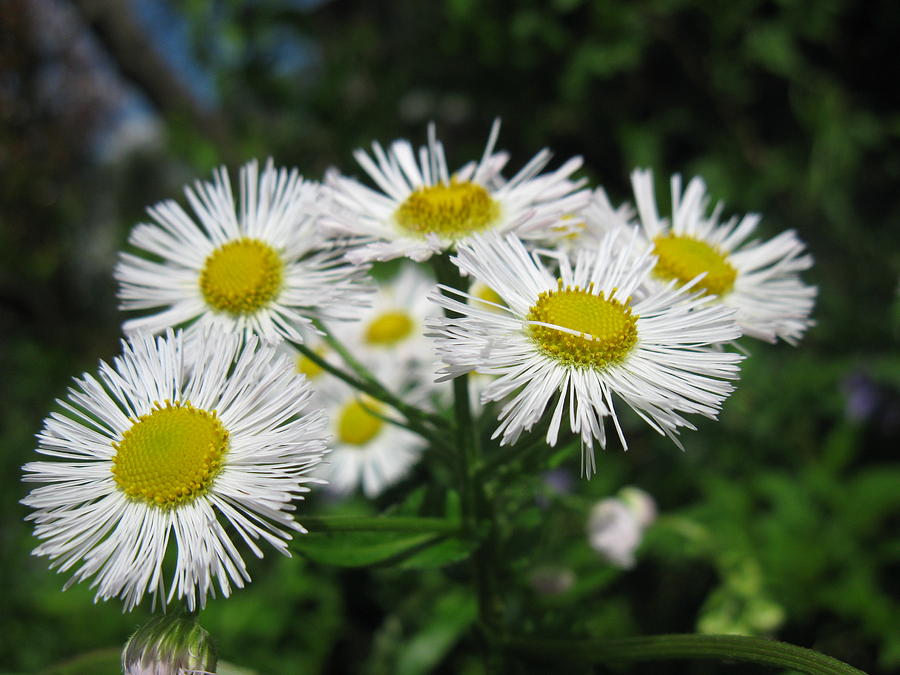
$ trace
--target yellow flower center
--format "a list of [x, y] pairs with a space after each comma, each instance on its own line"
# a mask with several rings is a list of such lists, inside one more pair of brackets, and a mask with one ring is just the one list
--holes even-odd
[[405, 339], [411, 335], [415, 326], [414, 322], [407, 312], [396, 310], [382, 313], [370, 322], [364, 333], [364, 340], [367, 344], [379, 346], [392, 346]]
[[[324, 369], [308, 357], [302, 354], [297, 354], [296, 361], [296, 371], [301, 374], [307, 377], [307, 379], [312, 380], [322, 375]], [[324, 356], [327, 350], [324, 346], [320, 346], [313, 351], [319, 356]]]
[[505, 307], [506, 304], [498, 293], [488, 286], [480, 282], [475, 282], [471, 288], [470, 293], [475, 299], [474, 306], [492, 311], [501, 311], [499, 307]]
[[676, 280], [686, 283], [705, 271], [707, 275], [696, 284], [695, 288], [703, 290], [708, 294], [723, 295], [732, 290], [737, 274], [735, 268], [728, 262], [726, 254], [706, 242], [684, 235], [669, 234], [656, 237], [654, 252], [658, 259], [654, 271], [655, 276], [665, 280]]
[[269, 245], [257, 239], [243, 238], [230, 241], [214, 250], [207, 258], [200, 276], [200, 287], [205, 300], [212, 308], [235, 316], [251, 314], [268, 304], [280, 291], [283, 279], [284, 264], [278, 253]]
[[417, 189], [399, 206], [394, 215], [396, 222], [404, 229], [415, 235], [420, 236], [433, 233], [443, 238], [455, 240], [489, 228], [496, 222], [500, 214], [500, 206], [483, 187], [468, 181], [459, 182], [454, 179], [449, 183], [442, 183]]
[[195, 408], [188, 402], [174, 404], [166, 401], [164, 407], [156, 403], [151, 412], [138, 418], [117, 443], [113, 443], [116, 453], [113, 459], [112, 474], [119, 489], [131, 498], [161, 507], [172, 507], [189, 502], [208, 491], [222, 467], [228, 443], [229, 434], [214, 412]]
[[637, 342], [637, 318], [626, 304], [612, 298], [607, 298], [603, 292], [595, 294], [591, 283], [585, 291], [579, 287], [564, 286], [560, 279], [556, 290], [542, 292], [526, 317], [530, 321], [536, 321], [577, 331], [578, 335], [545, 326], [529, 325], [527, 331], [541, 352], [569, 366], [584, 368], [601, 369], [624, 360]]
[[[570, 222], [557, 225], [552, 228], [554, 232], [558, 233], [563, 238], [569, 240], [575, 240], [583, 234], [587, 227], [586, 222], [582, 220], [572, 223]], [[570, 221], [576, 218], [576, 214], [565, 214], [561, 219], [565, 221]]]
[[337, 425], [337, 435], [340, 442], [345, 444], [362, 446], [368, 443], [379, 434], [384, 423], [382, 419], [371, 414], [369, 410], [380, 412], [381, 406], [378, 402], [366, 396], [364, 404], [359, 399], [355, 399], [344, 406], [339, 415]]

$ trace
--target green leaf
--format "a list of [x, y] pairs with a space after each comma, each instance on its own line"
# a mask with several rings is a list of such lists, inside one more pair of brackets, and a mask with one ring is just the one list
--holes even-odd
[[93, 651], [75, 657], [71, 659], [41, 671], [39, 675], [118, 675], [121, 671], [121, 648], [112, 648]]
[[451, 537], [419, 551], [404, 559], [399, 566], [406, 569], [438, 568], [467, 559], [478, 546], [478, 541]]
[[470, 594], [459, 591], [446, 593], [436, 602], [427, 622], [405, 645], [398, 659], [395, 672], [399, 675], [421, 675], [431, 672], [440, 662], [474, 620], [477, 612], [475, 600]]
[[444, 537], [432, 533], [410, 532], [387, 532], [353, 532], [311, 533], [295, 538], [291, 546], [293, 550], [319, 563], [347, 567], [360, 567], [384, 563], [398, 562], [420, 552], [441, 541]]

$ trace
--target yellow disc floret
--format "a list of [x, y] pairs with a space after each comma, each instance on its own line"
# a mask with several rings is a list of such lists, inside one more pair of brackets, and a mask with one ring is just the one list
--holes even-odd
[[112, 473], [118, 488], [130, 498], [164, 508], [177, 506], [186, 503], [207, 492], [222, 468], [229, 435], [214, 412], [195, 408], [189, 402], [173, 403], [166, 401], [164, 405], [155, 404], [151, 412], [136, 419], [131, 427], [123, 433], [121, 440], [113, 443], [116, 453], [113, 459]]
[[383, 312], [369, 323], [364, 333], [364, 340], [367, 344], [379, 346], [391, 346], [397, 344], [411, 335], [416, 325], [408, 313], [398, 310]]
[[525, 319], [566, 328], [579, 334], [572, 333], [547, 326], [529, 325], [527, 329], [529, 335], [541, 352], [567, 365], [582, 368], [602, 369], [623, 361], [637, 342], [637, 317], [626, 304], [612, 298], [607, 298], [603, 292], [595, 293], [591, 283], [586, 290], [576, 286], [564, 286], [560, 279], [557, 290], [543, 291]]
[[737, 274], [736, 269], [728, 262], [726, 254], [706, 242], [689, 236], [670, 234], [659, 236], [654, 239], [654, 252], [658, 259], [653, 273], [661, 279], [668, 280], [674, 279], [686, 283], [705, 271], [706, 275], [694, 287], [709, 294], [723, 295], [732, 290]]
[[235, 316], [251, 314], [265, 306], [276, 296], [282, 287], [284, 264], [276, 250], [266, 243], [253, 238], [242, 238], [230, 241], [214, 250], [206, 259], [199, 281], [204, 300], [215, 310], [228, 313]]
[[362, 446], [368, 443], [379, 434], [384, 423], [381, 419], [368, 411], [380, 412], [381, 407], [379, 403], [369, 397], [365, 397], [365, 402], [355, 399], [344, 406], [339, 415], [337, 423], [337, 433], [338, 441], [345, 444]]
[[[296, 371], [311, 380], [318, 378], [324, 372], [324, 368], [307, 356], [303, 354], [297, 354], [296, 361]], [[325, 356], [327, 350], [323, 345], [314, 350], [317, 355], [321, 357]]]
[[442, 183], [417, 189], [398, 207], [394, 215], [395, 220], [401, 228], [416, 236], [435, 234], [445, 239], [455, 240], [489, 228], [498, 220], [500, 213], [499, 205], [482, 186], [468, 181], [458, 181], [454, 179], [447, 183]]
[[498, 293], [488, 286], [480, 282], [476, 281], [472, 286], [469, 291], [474, 300], [471, 304], [473, 304], [477, 307], [499, 312], [506, 304]]

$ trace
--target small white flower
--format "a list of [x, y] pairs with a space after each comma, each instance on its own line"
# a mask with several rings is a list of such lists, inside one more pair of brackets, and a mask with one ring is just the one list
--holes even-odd
[[358, 322], [329, 325], [336, 337], [340, 339], [354, 356], [372, 371], [392, 372], [391, 377], [400, 389], [410, 386], [434, 389], [434, 354], [431, 342], [424, 334], [426, 320], [440, 313], [440, 309], [428, 297], [436, 282], [422, 266], [409, 263], [404, 265], [396, 276], [378, 285], [372, 299], [372, 306], [358, 312]]
[[321, 186], [302, 179], [296, 170], [275, 169], [270, 159], [260, 176], [255, 160], [240, 169], [240, 201], [236, 207], [228, 175], [223, 167], [215, 173], [213, 182], [198, 182], [184, 191], [197, 219], [193, 220], [175, 201], [164, 201], [148, 210], [155, 223], [140, 224], [133, 230], [128, 243], [155, 259], [122, 252], [116, 271], [122, 310], [157, 310], [152, 314], [125, 321], [125, 332], [149, 331], [155, 333], [190, 323], [198, 329], [209, 324], [246, 334], [258, 334], [269, 342], [287, 338], [296, 342], [302, 341], [302, 329], [314, 319], [353, 319], [356, 309], [366, 304], [361, 270], [342, 263], [343, 249], [330, 249], [317, 230]]
[[379, 415], [390, 417], [391, 409], [369, 396], [356, 391], [332, 377], [318, 389], [330, 418], [332, 438], [330, 455], [316, 473], [329, 481], [328, 489], [340, 495], [347, 495], [360, 486], [367, 497], [373, 498], [403, 478], [420, 457], [426, 443], [417, 435], [382, 419]]
[[515, 232], [522, 238], [544, 238], [565, 214], [577, 210], [587, 202], [589, 191], [581, 189], [583, 181], [571, 181], [570, 176], [581, 166], [581, 158], [573, 158], [551, 174], [538, 175], [550, 160], [551, 154], [546, 148], [540, 152], [507, 182], [499, 174], [508, 159], [507, 154], [493, 152], [500, 126], [498, 120], [493, 126], [483, 156], [478, 163], [470, 162], [451, 175], [448, 168], [443, 146], [436, 138], [433, 124], [429, 126], [429, 144], [416, 152], [407, 140], [396, 140], [386, 152], [379, 143], [372, 143], [374, 159], [361, 149], [354, 156], [381, 192], [367, 187], [350, 178], [331, 173], [327, 181], [334, 190], [335, 207], [331, 217], [323, 221], [337, 232], [363, 237], [370, 242], [348, 252], [348, 259], [357, 262], [392, 259], [403, 256], [422, 261], [439, 252], [450, 249], [473, 234], [486, 231]]
[[505, 306], [484, 308], [484, 302], [456, 290], [462, 301], [435, 293], [434, 300], [462, 317], [434, 321], [437, 352], [445, 364], [445, 380], [471, 371], [500, 376], [481, 394], [484, 401], [510, 398], [500, 411], [500, 425], [494, 433], [505, 444], [514, 442], [542, 418], [549, 404], [556, 397], [546, 439], [551, 446], [556, 443], [564, 411], [568, 408], [570, 428], [582, 438], [586, 474], [594, 472], [593, 441], [606, 445], [604, 418], [611, 417], [623, 446], [627, 446], [614, 409], [613, 393], [655, 429], [680, 445], [675, 435], [679, 427], [694, 428], [680, 413], [696, 413], [713, 418], [733, 386], [724, 380], [737, 378], [739, 357], [709, 346], [739, 337], [732, 311], [674, 284], [647, 294], [642, 291], [655, 261], [648, 247], [636, 248], [634, 240], [622, 244], [615, 232], [604, 239], [599, 248], [578, 251], [573, 262], [565, 251], [558, 253], [558, 274], [553, 274], [513, 236], [488, 233], [460, 246], [454, 261], [463, 272], [480, 280], [500, 296]]
[[[767, 241], [749, 240], [761, 218], [755, 213], [720, 223], [721, 202], [710, 213], [705, 184], [700, 178], [693, 177], [682, 194], [680, 175], [671, 178], [672, 212], [671, 221], [659, 217], [654, 193], [652, 171], [636, 170], [631, 175], [642, 234], [653, 246], [657, 261], [653, 277], [660, 282], [672, 280], [682, 283], [688, 282], [703, 274], [694, 287], [716, 297], [717, 301], [736, 310], [735, 319], [745, 335], [772, 342], [781, 339], [794, 345], [813, 323], [809, 318], [818, 289], [802, 283], [798, 273], [812, 266], [812, 259], [793, 230], [786, 231]], [[612, 229], [621, 226], [625, 213], [595, 207], [584, 212], [592, 229]]]
[[644, 530], [654, 521], [656, 512], [654, 500], [645, 491], [632, 487], [622, 489], [618, 498], [606, 498], [597, 503], [591, 510], [587, 523], [587, 534], [589, 546], [612, 564], [626, 569], [634, 566], [635, 560], [634, 555], [643, 538]]
[[[123, 342], [123, 353], [109, 365], [101, 361], [98, 378], [85, 373], [59, 402], [65, 412], [50, 414], [38, 436], [38, 452], [58, 460], [26, 463], [24, 481], [47, 484], [32, 490], [22, 503], [34, 509], [35, 534], [42, 542], [33, 553], [51, 558], [51, 566], [65, 572], [79, 565], [66, 586], [93, 576], [98, 599], [121, 597], [128, 611], [138, 604], [146, 592], [157, 598], [184, 600], [190, 610], [202, 606], [217, 584], [224, 597], [251, 578], [233, 539], [235, 533], [256, 556], [264, 555], [255, 542], [261, 538], [287, 556], [290, 530], [305, 532], [292, 516], [293, 502], [309, 490], [304, 483], [318, 482], [308, 475], [324, 454], [325, 421], [320, 411], [306, 412], [310, 392], [306, 382], [274, 348], [260, 346], [258, 338], [207, 332], [187, 350], [181, 333], [164, 337], [141, 334]], [[177, 547], [174, 572], [167, 597], [163, 567], [170, 542]]]

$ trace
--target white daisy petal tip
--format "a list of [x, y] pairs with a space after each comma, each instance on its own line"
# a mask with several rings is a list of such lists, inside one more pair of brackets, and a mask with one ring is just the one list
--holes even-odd
[[[63, 403], [64, 412], [49, 416], [39, 434], [37, 451], [54, 460], [26, 463], [24, 481], [42, 483], [21, 501], [34, 510], [26, 519], [35, 521], [35, 534], [41, 542], [33, 553], [51, 558], [51, 569], [76, 570], [65, 586], [91, 577], [97, 600], [120, 598], [129, 611], [148, 594], [163, 604], [176, 598], [192, 609], [204, 606], [208, 594], [215, 594], [214, 582], [224, 596], [249, 581], [246, 565], [233, 537], [238, 538], [258, 557], [263, 551], [254, 542], [262, 539], [283, 553], [291, 531], [304, 531], [293, 518], [293, 501], [303, 498], [310, 473], [324, 455], [325, 418], [305, 412], [309, 391], [305, 378], [285, 367], [274, 349], [238, 335], [206, 331], [195, 345], [187, 349], [182, 332], [159, 337], [143, 334], [123, 341], [123, 353], [109, 365], [101, 362], [98, 376], [78, 378]], [[172, 545], [179, 550], [167, 585], [166, 551]]]

